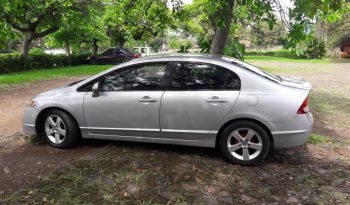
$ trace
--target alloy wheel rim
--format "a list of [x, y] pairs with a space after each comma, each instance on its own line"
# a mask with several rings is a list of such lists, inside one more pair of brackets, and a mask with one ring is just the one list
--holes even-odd
[[227, 141], [227, 145], [228, 149], [232, 156], [240, 160], [246, 161], [251, 160], [255, 158], [261, 153], [263, 146], [262, 140], [260, 136], [257, 132], [252, 129], [248, 128], [240, 128], [231, 132], [229, 136]]
[[59, 144], [63, 142], [66, 137], [66, 128], [65, 124], [62, 119], [59, 116], [55, 115], [51, 115], [49, 116], [48, 116], [45, 122], [45, 130], [46, 134], [51, 142], [55, 144]]

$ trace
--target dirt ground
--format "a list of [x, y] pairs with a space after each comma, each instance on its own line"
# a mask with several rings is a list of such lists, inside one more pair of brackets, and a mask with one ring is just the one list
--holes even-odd
[[68, 162], [75, 160], [87, 154], [91, 153], [92, 149], [86, 146], [82, 146], [69, 150], [60, 150], [54, 149], [42, 144], [38, 144], [28, 143], [22, 134], [22, 118], [25, 105], [37, 94], [53, 88], [61, 86], [73, 81], [81, 79], [81, 77], [77, 78], [63, 78], [52, 80], [47, 80], [35, 83], [18, 86], [14, 86], [5, 90], [0, 93], [0, 170], [0, 197], [5, 192], [9, 192], [35, 179], [43, 173], [47, 174], [58, 167], [62, 166]]
[[[323, 143], [309, 143], [302, 147], [272, 152], [266, 161], [256, 167], [243, 167], [226, 163], [216, 151], [211, 149], [120, 142], [84, 141], [82, 145], [70, 150], [56, 150], [42, 143], [30, 143], [21, 133], [21, 121], [24, 105], [36, 94], [78, 79], [61, 79], [42, 81], [34, 84], [12, 87], [0, 94], [0, 199], [9, 204], [38, 203], [66, 204], [99, 203], [103, 200], [107, 204], [111, 203], [126, 204], [230, 204], [234, 203], [259, 204], [350, 204], [350, 71], [350, 64], [343, 63], [331, 64], [287, 63], [280, 62], [255, 62], [259, 66], [273, 68], [275, 73], [292, 76], [301, 76], [312, 83], [311, 108], [315, 118], [315, 124], [313, 132], [327, 136], [330, 140]], [[55, 190], [55, 187], [61, 187], [61, 191]], [[55, 193], [53, 197], [50, 193]]]

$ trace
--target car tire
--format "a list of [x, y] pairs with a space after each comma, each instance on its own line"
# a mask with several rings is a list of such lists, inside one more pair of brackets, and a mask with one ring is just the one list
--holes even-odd
[[63, 111], [57, 109], [53, 109], [46, 112], [43, 118], [42, 126], [43, 130], [43, 134], [47, 142], [52, 146], [56, 148], [62, 149], [71, 147], [77, 144], [80, 140], [81, 136], [79, 128], [76, 122], [70, 115]]
[[260, 125], [251, 121], [239, 121], [233, 123], [225, 128], [221, 135], [220, 140], [220, 149], [225, 159], [229, 162], [242, 165], [254, 165], [259, 163], [266, 158], [270, 150], [271, 144], [270, 139], [266, 130]]

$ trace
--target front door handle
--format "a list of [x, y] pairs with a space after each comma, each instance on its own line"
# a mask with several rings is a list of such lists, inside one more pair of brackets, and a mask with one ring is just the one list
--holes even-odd
[[213, 103], [224, 103], [229, 101], [227, 100], [222, 98], [216, 97], [218, 96], [214, 96], [211, 98], [206, 100], [206, 102]]
[[144, 96], [144, 97], [137, 100], [140, 102], [157, 102], [157, 99], [153, 98], [151, 98], [148, 96]]

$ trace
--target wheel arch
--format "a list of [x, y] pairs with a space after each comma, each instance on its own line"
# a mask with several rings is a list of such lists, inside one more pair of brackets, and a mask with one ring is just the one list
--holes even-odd
[[270, 149], [271, 151], [274, 147], [274, 143], [272, 134], [269, 128], [263, 123], [258, 120], [250, 118], [237, 118], [228, 121], [223, 125], [220, 128], [216, 136], [215, 145], [216, 149], [217, 148], [219, 147], [220, 139], [221, 136], [226, 127], [227, 127], [231, 124], [240, 121], [248, 121], [253, 122], [261, 126], [267, 133], [271, 143], [271, 147]]
[[39, 112], [35, 121], [35, 129], [37, 134], [40, 135], [42, 134], [43, 130], [42, 124], [41, 122], [45, 119], [43, 119], [46, 113], [51, 110], [59, 110], [66, 113], [67, 114], [72, 118], [78, 127], [79, 127], [79, 124], [75, 117], [70, 112], [63, 108], [59, 107], [47, 107]]

